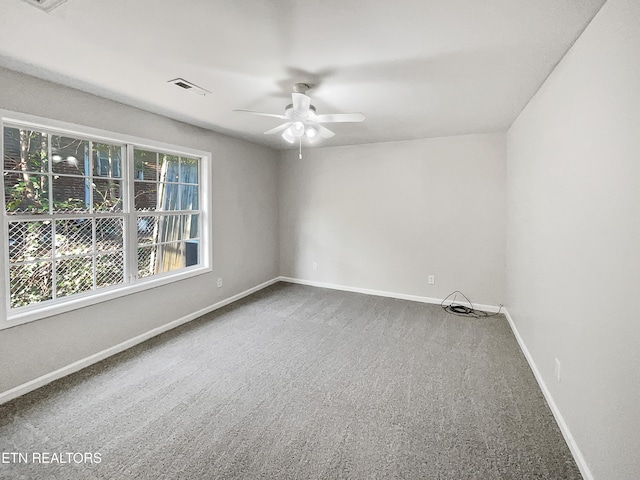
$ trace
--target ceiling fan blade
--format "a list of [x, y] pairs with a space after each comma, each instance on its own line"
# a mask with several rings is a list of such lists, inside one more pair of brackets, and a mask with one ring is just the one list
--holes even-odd
[[350, 122], [361, 122], [365, 120], [364, 114], [360, 113], [347, 113], [345, 114], [322, 114], [316, 116], [315, 121], [322, 123], [327, 123]]
[[308, 115], [311, 102], [311, 98], [306, 95], [301, 93], [296, 93], [292, 93], [293, 107], [293, 111], [296, 116], [305, 117]]
[[330, 138], [334, 136], [335, 134], [334, 132], [321, 125], [317, 124], [315, 124], [315, 126], [318, 130], [319, 135], [323, 138]]
[[264, 132], [265, 136], [266, 135], [274, 134], [286, 129], [287, 128], [293, 123], [291, 122], [287, 122], [279, 126]]
[[232, 110], [235, 112], [249, 113], [250, 114], [262, 116], [271, 117], [282, 119], [289, 119], [285, 115], [260, 112], [251, 111], [245, 110]]

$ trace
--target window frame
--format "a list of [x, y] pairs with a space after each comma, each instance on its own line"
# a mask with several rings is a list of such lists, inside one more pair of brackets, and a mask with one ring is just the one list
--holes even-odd
[[[122, 211], [113, 214], [124, 217], [123, 254], [125, 258], [124, 283], [22, 307], [11, 310], [8, 233], [9, 222], [28, 219], [29, 214], [7, 215], [5, 207], [4, 179], [2, 183], [0, 234], [3, 243], [0, 249], [0, 290], [5, 298], [0, 304], [0, 330], [49, 317], [117, 298], [211, 272], [212, 235], [210, 218], [211, 198], [211, 152], [180, 146], [143, 138], [17, 112], [0, 109], [0, 152], [4, 152], [4, 127], [22, 127], [55, 135], [63, 135], [85, 140], [114, 144], [123, 146], [121, 167], [122, 189]], [[166, 154], [199, 159], [198, 194], [198, 211], [200, 217], [198, 254], [200, 263], [176, 270], [138, 278], [136, 260], [138, 246], [137, 218], [143, 211], [135, 211], [134, 200], [135, 171], [134, 149], [144, 149]], [[67, 218], [71, 216], [94, 217], [96, 212], [78, 214], [48, 214], [47, 218]], [[4, 175], [4, 155], [0, 170]], [[37, 220], [40, 215], [31, 215], [32, 220]], [[169, 214], [174, 212], [164, 211]]]

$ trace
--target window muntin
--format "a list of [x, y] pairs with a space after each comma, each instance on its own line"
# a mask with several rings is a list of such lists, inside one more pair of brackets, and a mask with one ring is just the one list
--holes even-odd
[[59, 304], [65, 300], [89, 295], [105, 289], [130, 286], [164, 274], [192, 267], [203, 267], [200, 222], [201, 157], [171, 153], [154, 148], [130, 146], [93, 138], [20, 124], [4, 124], [3, 129], [3, 182], [5, 230], [8, 234], [6, 265], [8, 312]]

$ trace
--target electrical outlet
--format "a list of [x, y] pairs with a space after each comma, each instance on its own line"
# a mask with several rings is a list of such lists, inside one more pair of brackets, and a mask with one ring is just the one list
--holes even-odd
[[220, 288], [222, 287], [223, 283], [223, 282], [222, 278], [218, 278], [217, 281], [217, 287]]
[[434, 285], [435, 283], [435, 276], [433, 275], [429, 275], [428, 278], [428, 284], [430, 285]]
[[313, 270], [316, 271], [318, 270], [318, 265], [315, 261], [312, 265]]
[[561, 381], [561, 361], [560, 363], [559, 359], [555, 358], [555, 373], [557, 381], [559, 384]]

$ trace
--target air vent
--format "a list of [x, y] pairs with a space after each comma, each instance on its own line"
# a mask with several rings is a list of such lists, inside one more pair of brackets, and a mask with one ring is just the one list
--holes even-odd
[[181, 78], [177, 78], [167, 82], [175, 85], [180, 88], [188, 91], [197, 95], [203, 96], [212, 93], [196, 85]]
[[22, 0], [45, 11], [49, 12], [66, 1], [67, 0]]

